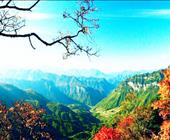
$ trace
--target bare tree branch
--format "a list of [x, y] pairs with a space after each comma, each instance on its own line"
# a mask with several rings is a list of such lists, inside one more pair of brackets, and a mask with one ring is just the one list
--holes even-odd
[[[94, 19], [88, 18], [88, 15], [96, 10], [93, 6], [93, 1], [91, 0], [82, 0], [80, 3], [80, 8], [76, 10], [76, 12], [72, 14], [68, 13], [69, 12], [64, 12], [63, 17], [67, 19], [70, 19], [76, 23], [79, 29], [77, 30], [75, 34], [71, 35], [64, 35], [63, 37], [63, 32], [61, 36], [50, 42], [47, 41], [34, 32], [21, 34], [20, 32], [19, 34], [20, 29], [24, 27], [25, 25], [25, 20], [24, 20], [20, 17], [12, 13], [14, 12], [10, 10], [23, 11], [30, 11], [37, 5], [40, 0], [36, 0], [30, 7], [19, 7], [13, 4], [10, 4], [15, 1], [13, 0], [7, 0], [7, 1], [4, 5], [0, 6], [0, 36], [15, 38], [28, 38], [30, 44], [33, 49], [35, 49], [32, 42], [32, 38], [35, 38], [43, 44], [47, 46], [51, 46], [57, 44], [57, 43], [61, 45], [65, 48], [66, 52], [65, 55], [66, 57], [80, 53], [85, 52], [88, 56], [95, 55], [97, 54], [96, 50], [94, 53], [91, 47], [84, 46], [79, 44], [79, 43], [74, 40], [76, 38], [81, 34], [85, 36], [91, 33], [90, 29], [96, 28], [96, 30], [99, 26], [97, 23], [98, 19]], [[0, 0], [1, 1], [3, 2], [3, 0]]]
[[[33, 4], [29, 7], [23, 8], [25, 7], [19, 7], [14, 5], [10, 5], [10, 3], [14, 0], [7, 0], [7, 3], [4, 5], [0, 6], [0, 9], [13, 9], [21, 11], [31, 11], [32, 9], [33, 8], [38, 4], [40, 0], [36, 0], [34, 4]], [[2, 1], [4, 0], [0, 0]]]
[[31, 36], [29, 36], [29, 40], [30, 44], [33, 49], [37, 49], [33, 46], [31, 39]]
[[19, 38], [26, 38], [26, 37], [30, 38], [32, 36], [36, 37], [38, 40], [47, 46], [51, 46], [62, 41], [63, 40], [68, 39], [66, 38], [71, 38], [69, 39], [77, 37], [82, 31], [83, 33], [83, 30], [79, 30], [77, 33], [77, 34], [70, 36], [65, 36], [52, 42], [48, 42], [42, 39], [40, 36], [33, 32], [34, 33], [24, 34], [8, 34], [0, 32], [0, 36], [2, 36], [14, 38], [18, 37]]

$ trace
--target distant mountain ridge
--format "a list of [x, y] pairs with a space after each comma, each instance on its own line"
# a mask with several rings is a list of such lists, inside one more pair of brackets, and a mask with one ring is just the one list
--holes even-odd
[[47, 72], [46, 72], [39, 70], [35, 70], [27, 69], [29, 70], [21, 69], [13, 69], [9, 70], [8, 70], [0, 72], [0, 76], [2, 77], [9, 78], [13, 77], [13, 79], [19, 79], [32, 80], [34, 79], [39, 80], [45, 78], [43, 79], [48, 79], [61, 76], [68, 76], [79, 77], [83, 77], [90, 78], [88, 77], [99, 78], [112, 79], [118, 76], [127, 77], [131, 77], [132, 75], [145, 73], [154, 71], [149, 70], [133, 71], [127, 71], [115, 72], [105, 73], [101, 71], [96, 69], [83, 70], [78, 70], [74, 69], [65, 71]]
[[81, 77], [65, 76], [61, 76], [56, 82], [56, 84], [62, 93], [63, 92], [69, 97], [75, 100], [79, 101], [88, 105], [94, 105], [99, 101], [108, 95], [112, 90], [112, 89], [116, 87], [114, 85], [109, 83], [106, 79], [100, 78], [96, 78], [90, 77], [92, 78]]
[[49, 100], [48, 100], [38, 93], [34, 91], [30, 90], [25, 90], [25, 91], [18, 88], [12, 85], [7, 84], [3, 83], [0, 83], [0, 100], [1, 102], [7, 104], [5, 105], [10, 106], [14, 104], [15, 102], [20, 101], [27, 101], [32, 103], [36, 105], [36, 106], [40, 106], [45, 107], [47, 102], [49, 102]]
[[58, 75], [76, 76], [77, 77], [93, 77], [98, 78], [113, 79], [114, 77], [118, 77], [116, 76], [121, 75], [123, 77], [128, 76], [128, 77], [133, 75], [136, 74], [150, 72], [149, 70], [134, 71], [130, 71], [114, 72], [106, 73], [96, 69], [79, 70], [74, 69], [70, 70], [64, 71], [60, 71], [59, 70]]
[[[126, 72], [113, 74], [105, 74], [97, 70], [87, 71], [85, 70], [80, 72], [84, 73], [85, 77], [79, 76], [78, 77], [79, 73], [75, 76], [62, 75], [58, 75], [56, 74], [43, 72], [39, 70], [12, 70], [7, 72], [4, 74], [0, 75], [0, 81], [14, 85], [24, 90], [28, 89], [32, 89], [51, 101], [56, 102], [67, 104], [78, 103], [83, 103], [83, 104], [92, 106], [96, 104], [101, 100], [107, 96], [113, 90], [118, 86], [120, 82], [131, 76], [135, 74], [136, 73]], [[94, 74], [93, 76], [91, 75]]]

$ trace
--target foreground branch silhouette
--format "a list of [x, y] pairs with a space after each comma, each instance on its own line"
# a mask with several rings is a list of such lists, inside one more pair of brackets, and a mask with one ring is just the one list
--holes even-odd
[[78, 29], [75, 34], [71, 35], [64, 35], [62, 34], [56, 38], [56, 39], [51, 42], [49, 42], [44, 39], [34, 32], [26, 33], [23, 34], [19, 33], [20, 29], [24, 27], [25, 25], [25, 20], [20, 17], [16, 14], [12, 14], [15, 12], [13, 11], [22, 12], [29, 11], [31, 12], [34, 7], [40, 2], [40, 0], [32, 1], [33, 2], [31, 6], [27, 7], [21, 7], [17, 6], [14, 2], [14, 0], [10, 0], [4, 1], [5, 0], [0, 0], [1, 4], [0, 5], [0, 36], [15, 38], [28, 38], [31, 46], [34, 50], [35, 48], [33, 44], [32, 38], [36, 38], [38, 40], [43, 44], [47, 46], [51, 46], [57, 44], [57, 43], [61, 45], [65, 48], [66, 52], [64, 58], [66, 58], [69, 56], [78, 54], [82, 52], [86, 53], [89, 56], [98, 54], [97, 53], [97, 51], [93, 51], [92, 47], [86, 46], [84, 46], [78, 43], [75, 39], [76, 38], [81, 34], [85, 36], [89, 34], [91, 29], [95, 28], [96, 29], [100, 27], [97, 23], [97, 19], [88, 18], [88, 15], [96, 10], [93, 5], [93, 1], [91, 0], [84, 0], [80, 1], [79, 5], [79, 9], [76, 10], [74, 14], [71, 14], [67, 12], [64, 12], [63, 17], [63, 18], [67, 18], [70, 19], [77, 24], [78, 28]]

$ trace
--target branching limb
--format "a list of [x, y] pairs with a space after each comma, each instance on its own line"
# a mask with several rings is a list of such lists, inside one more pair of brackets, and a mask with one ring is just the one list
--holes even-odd
[[[38, 4], [40, 0], [36, 0], [30, 7], [23, 8], [25, 7], [20, 7], [13, 5], [9, 5], [14, 1], [12, 0], [7, 0], [7, 3], [4, 5], [0, 6], [0, 9], [13, 9], [21, 11], [30, 11]], [[1, 1], [3, 2], [3, 0], [0, 0]]]
[[97, 23], [98, 20], [89, 18], [88, 15], [96, 10], [93, 6], [93, 1], [91, 0], [83, 0], [80, 4], [80, 8], [76, 10], [75, 14], [69, 14], [68, 12], [64, 12], [63, 17], [67, 19], [70, 19], [76, 23], [79, 28], [74, 35], [64, 35], [63, 37], [63, 33], [61, 36], [50, 42], [47, 41], [34, 32], [28, 33], [23, 34], [19, 33], [20, 29], [24, 27], [25, 25], [25, 20], [16, 15], [12, 14], [11, 10], [22, 11], [31, 11], [31, 9], [37, 5], [40, 0], [36, 0], [31, 6], [27, 8], [15, 6], [14, 4], [12, 5], [13, 0], [8, 0], [5, 5], [0, 6], [0, 36], [15, 38], [28, 38], [30, 44], [33, 49], [36, 49], [33, 45], [32, 38], [35, 38], [43, 44], [47, 46], [51, 46], [57, 44], [57, 43], [63, 46], [66, 50], [65, 57], [71, 56], [72, 55], [76, 55], [83, 52], [87, 54], [88, 56], [97, 55], [97, 52], [93, 52], [92, 48], [90, 47], [84, 46], [75, 41], [75, 37], [76, 38], [81, 34], [85, 36], [90, 34], [91, 33], [91, 29], [96, 28], [96, 30], [99, 26]]

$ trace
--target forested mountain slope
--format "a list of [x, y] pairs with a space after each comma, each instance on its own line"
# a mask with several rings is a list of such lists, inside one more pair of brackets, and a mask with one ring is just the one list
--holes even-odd
[[120, 74], [113, 75], [105, 78], [93, 77], [80, 77], [76, 76], [58, 75], [50, 73], [46, 73], [41, 71], [25, 70], [21, 71], [10, 71], [6, 73], [8, 74], [2, 75], [1, 74], [0, 81], [1, 81], [5, 83], [11, 84], [20, 88], [24, 90], [28, 89], [32, 89], [47, 98], [48, 100], [61, 103], [68, 104], [77, 103], [81, 103], [92, 106], [94, 105], [111, 93], [112, 90], [115, 89], [118, 84], [130, 74], [124, 73], [122, 73], [122, 78], [120, 78]]
[[116, 113], [118, 111], [121, 104], [125, 99], [127, 95], [127, 94], [132, 93], [137, 97], [138, 102], [135, 103], [138, 105], [147, 105], [157, 98], [158, 98], [158, 94], [157, 94], [159, 87], [158, 88], [158, 83], [163, 77], [161, 71], [157, 71], [155, 72], [142, 74], [133, 76], [134, 77], [129, 78], [121, 83], [113, 92], [101, 101], [95, 106], [93, 107], [92, 111], [96, 113], [100, 113], [104, 114], [104, 111], [107, 115], [106, 111], [112, 114]]
[[25, 91], [18, 88], [12, 85], [1, 83], [0, 84], [0, 100], [1, 102], [6, 104], [6, 105], [10, 106], [17, 101], [25, 101], [32, 102], [30, 103], [37, 105], [35, 106], [40, 106], [45, 107], [47, 102], [49, 102], [49, 100], [43, 97], [43, 96], [36, 92], [32, 90], [25, 90]]

